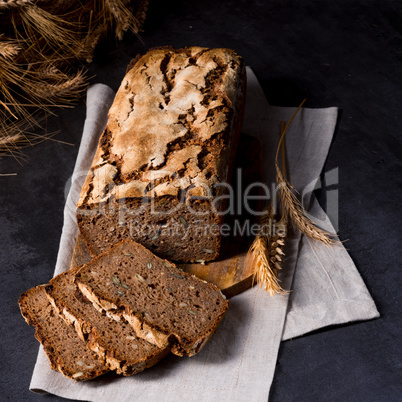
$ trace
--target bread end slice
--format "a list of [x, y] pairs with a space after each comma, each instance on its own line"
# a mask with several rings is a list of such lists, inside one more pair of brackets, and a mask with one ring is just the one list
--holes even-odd
[[51, 280], [45, 289], [48, 297], [55, 309], [64, 320], [68, 324], [75, 328], [80, 337], [86, 342], [88, 348], [97, 354], [107, 367], [111, 370], [115, 370], [117, 374], [128, 375], [136, 374], [157, 363], [169, 353], [170, 347], [162, 349], [136, 336], [134, 330], [123, 319], [115, 320], [94, 308], [93, 304], [79, 291], [74, 281], [74, 276], [77, 271], [78, 267], [61, 274]]
[[18, 301], [22, 315], [28, 324], [35, 327], [35, 337], [43, 346], [44, 351], [50, 362], [51, 368], [58, 371], [67, 377], [76, 381], [82, 381], [91, 379], [101, 375], [109, 371], [107, 367], [98, 360], [97, 356], [88, 350], [84, 342], [78, 337], [77, 333], [62, 320], [54, 310], [46, 296], [44, 284], [31, 289], [22, 294]]

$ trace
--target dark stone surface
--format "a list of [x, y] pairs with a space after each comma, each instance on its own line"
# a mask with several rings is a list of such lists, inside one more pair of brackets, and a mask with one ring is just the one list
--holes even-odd
[[[288, 0], [250, 1], [166, 1], [152, 0], [142, 41], [128, 35], [123, 42], [103, 45], [91, 70], [98, 75], [93, 81], [106, 83], [117, 89], [129, 59], [153, 46], [170, 45], [177, 47], [188, 45], [234, 48], [243, 56], [259, 78], [269, 102], [274, 105], [295, 106], [306, 96], [308, 107], [339, 106], [341, 110], [335, 138], [324, 170], [339, 167], [340, 238], [344, 240], [381, 313], [380, 319], [321, 330], [309, 335], [282, 343], [270, 397], [272, 401], [321, 401], [395, 401], [401, 398], [401, 314], [400, 270], [401, 254], [401, 217], [402, 53], [402, 3], [398, 1], [295, 1]], [[0, 159], [0, 173], [18, 173], [8, 177], [0, 176], [0, 210], [1, 328], [0, 399], [10, 401], [54, 401], [62, 399], [52, 396], [38, 396], [28, 390], [38, 348], [32, 329], [26, 325], [20, 315], [17, 303], [19, 294], [31, 287], [49, 280], [54, 269], [62, 223], [65, 184], [72, 172], [85, 116], [85, 106], [82, 100], [75, 109], [66, 109], [48, 121], [49, 130], [60, 130], [57, 140], [69, 142], [72, 146], [50, 140], [24, 151], [25, 158], [20, 163], [11, 157]]]

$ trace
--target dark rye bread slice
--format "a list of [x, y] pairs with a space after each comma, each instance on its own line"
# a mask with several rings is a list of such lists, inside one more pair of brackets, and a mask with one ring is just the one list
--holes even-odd
[[121, 315], [131, 324], [138, 336], [162, 348], [171, 345], [173, 353], [180, 356], [187, 355], [191, 356], [198, 352], [212, 336], [228, 308], [228, 302], [217, 287], [179, 270], [171, 263], [156, 256], [140, 244], [126, 239], [86, 264], [77, 272], [75, 280], [80, 290], [97, 308], [102, 309], [118, 319]]
[[99, 356], [106, 366], [120, 374], [127, 376], [138, 373], [154, 365], [169, 353], [169, 348], [161, 349], [136, 336], [134, 331], [128, 323], [122, 321], [118, 322], [96, 310], [90, 301], [83, 296], [74, 283], [74, 276], [77, 271], [78, 267], [54, 277], [45, 288], [47, 294], [54, 308], [67, 323], [74, 326], [80, 338], [86, 342], [88, 347]]
[[96, 377], [109, 371], [107, 367], [99, 361], [96, 355], [87, 348], [85, 344], [78, 336], [75, 330], [68, 326], [64, 322], [53, 309], [46, 295], [44, 285], [30, 289], [21, 295], [18, 302], [23, 316], [28, 324], [34, 326], [36, 330], [35, 335], [36, 339], [43, 345], [43, 348], [50, 362], [51, 368], [58, 371], [67, 377], [76, 381], [88, 380]]

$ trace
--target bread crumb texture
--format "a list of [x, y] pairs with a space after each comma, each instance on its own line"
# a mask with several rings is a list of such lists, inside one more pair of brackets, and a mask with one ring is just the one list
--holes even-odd
[[89, 350], [73, 328], [67, 325], [56, 313], [46, 295], [44, 286], [39, 286], [29, 290], [21, 295], [19, 299], [19, 305], [23, 316], [28, 324], [35, 327], [35, 337], [43, 346], [44, 351], [48, 358], [52, 369], [57, 370], [67, 377], [76, 381], [81, 381], [94, 378], [109, 371], [109, 369]]

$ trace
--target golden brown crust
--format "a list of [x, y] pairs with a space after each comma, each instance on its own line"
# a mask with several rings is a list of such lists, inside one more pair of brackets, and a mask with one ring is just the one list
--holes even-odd
[[106, 250], [120, 240], [129, 237], [152, 250], [161, 257], [185, 262], [198, 260], [209, 261], [216, 259], [219, 255], [221, 236], [220, 230], [227, 201], [227, 188], [239, 137], [245, 103], [246, 75], [243, 61], [233, 50], [192, 47], [183, 49], [157, 48], [133, 60], [129, 67], [110, 110], [107, 126], [101, 138], [77, 205], [77, 219], [80, 230], [90, 252], [94, 256]]
[[243, 61], [234, 51], [227, 49], [210, 49], [198, 47], [191, 47], [186, 49], [157, 48], [136, 59], [124, 78], [110, 110], [107, 127], [101, 139], [88, 177], [82, 191], [78, 207], [92, 205], [106, 201], [111, 198], [179, 196], [181, 190], [191, 189], [190, 195], [201, 195], [209, 198], [213, 196], [213, 184], [227, 180], [233, 127], [243, 95], [242, 91], [245, 78]]

